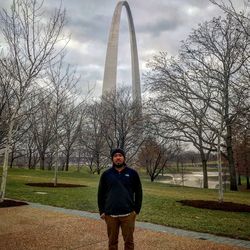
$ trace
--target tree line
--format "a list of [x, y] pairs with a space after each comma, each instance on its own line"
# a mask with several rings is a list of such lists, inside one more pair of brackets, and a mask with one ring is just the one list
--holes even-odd
[[[226, 12], [224, 17], [216, 17], [199, 25], [197, 29], [193, 30], [186, 40], [182, 42], [179, 53], [176, 57], [170, 57], [164, 52], [157, 55], [149, 62], [149, 71], [146, 77], [148, 91], [155, 94], [148, 103], [151, 114], [157, 121], [157, 134], [162, 137], [172, 137], [180, 141], [190, 143], [199, 151], [203, 167], [204, 187], [207, 187], [207, 162], [212, 151], [216, 152], [220, 146], [219, 152], [225, 160], [230, 172], [230, 190], [237, 190], [237, 183], [236, 172], [249, 176], [249, 144], [249, 124], [249, 92], [250, 88], [249, 77], [250, 38], [248, 33], [249, 19], [244, 12], [237, 13], [233, 7], [222, 4], [218, 6]], [[244, 168], [242, 162], [242, 156], [246, 160]], [[238, 152], [241, 146], [246, 150]]]
[[87, 165], [92, 173], [98, 173], [110, 163], [109, 152], [113, 147], [121, 147], [127, 151], [127, 162], [145, 168], [152, 181], [172, 162], [181, 158], [187, 144], [192, 146], [198, 151], [203, 170], [204, 188], [208, 188], [207, 165], [208, 161], [214, 153], [222, 156], [230, 174], [230, 190], [237, 190], [237, 175], [239, 180], [241, 175], [246, 176], [249, 188], [249, 149], [250, 137], [249, 126], [250, 122], [249, 95], [249, 57], [250, 53], [249, 20], [245, 12], [238, 13], [231, 5], [217, 4], [225, 13], [225, 17], [216, 17], [199, 25], [180, 46], [179, 54], [175, 57], [171, 57], [165, 52], [161, 52], [148, 62], [148, 72], [144, 75], [145, 85], [145, 94], [142, 105], [133, 101], [130, 90], [124, 87], [97, 100], [82, 97], [76, 88], [81, 79], [75, 68], [65, 63], [65, 49], [70, 37], [64, 33], [66, 18], [65, 9], [56, 9], [45, 22], [44, 15], [49, 15], [38, 0], [14, 0], [11, 9], [0, 11], [2, 41], [0, 59], [0, 147], [2, 166], [1, 197], [4, 198], [8, 168], [14, 164], [27, 166], [31, 168], [50, 169], [55, 171], [55, 186], [57, 181], [57, 170], [69, 170], [70, 163], [78, 166]]

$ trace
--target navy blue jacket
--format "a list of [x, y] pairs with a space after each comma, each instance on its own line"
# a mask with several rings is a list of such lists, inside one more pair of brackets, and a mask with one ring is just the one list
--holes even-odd
[[120, 215], [127, 214], [134, 211], [139, 214], [141, 208], [142, 200], [142, 188], [140, 179], [138, 173], [134, 170], [126, 166], [121, 172], [120, 172], [115, 169], [115, 167], [110, 168], [104, 172], [101, 176], [99, 184], [98, 193], [98, 205], [100, 214], [104, 213], [108, 215]]

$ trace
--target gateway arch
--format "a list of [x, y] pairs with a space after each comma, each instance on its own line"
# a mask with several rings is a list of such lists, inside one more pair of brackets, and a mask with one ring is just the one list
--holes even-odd
[[120, 21], [121, 17], [121, 12], [124, 5], [127, 13], [129, 28], [130, 40], [132, 71], [132, 96], [133, 100], [141, 104], [141, 92], [140, 79], [139, 68], [137, 47], [135, 31], [133, 20], [131, 12], [129, 5], [127, 1], [120, 1], [117, 5], [114, 12], [111, 25], [108, 42], [106, 56], [104, 73], [102, 94], [112, 91], [116, 91], [117, 65], [118, 50], [119, 34]]

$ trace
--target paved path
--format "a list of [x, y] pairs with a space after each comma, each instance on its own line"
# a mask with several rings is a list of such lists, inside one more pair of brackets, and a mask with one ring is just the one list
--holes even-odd
[[[67, 209], [37, 204], [32, 202], [30, 205], [10, 208], [1, 208], [0, 213], [0, 250], [49, 249], [71, 249], [102, 250], [107, 249], [107, 240], [105, 223], [99, 219], [99, 214], [75, 210]], [[221, 237], [209, 234], [195, 232], [162, 226], [149, 223], [137, 222], [136, 225], [135, 235], [136, 249], [150, 250], [159, 249], [163, 250], [180, 249], [198, 250], [202, 249], [223, 250], [231, 250], [250, 249], [250, 241], [238, 240], [225, 237]], [[119, 249], [123, 249], [122, 244], [122, 239], [120, 236], [119, 245]]]

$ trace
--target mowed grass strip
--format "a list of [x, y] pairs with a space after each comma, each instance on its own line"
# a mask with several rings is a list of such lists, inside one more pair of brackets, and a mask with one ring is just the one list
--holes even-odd
[[[137, 220], [148, 222], [190, 230], [205, 232], [221, 235], [250, 240], [250, 213], [228, 212], [195, 208], [181, 205], [178, 201], [184, 199], [207, 200], [218, 200], [218, 191], [176, 186], [159, 183], [151, 183], [146, 176], [142, 176], [142, 180], [144, 196], [142, 210]], [[98, 212], [97, 203], [97, 189], [100, 176], [91, 174], [85, 169], [79, 171], [59, 172], [58, 177], [58, 183], [65, 183], [85, 185], [88, 187], [68, 188], [47, 188], [27, 186], [25, 183], [34, 182], [53, 182], [54, 172], [48, 171], [21, 169], [9, 169], [9, 173], [7, 183], [6, 197], [10, 198], [67, 208], [89, 211], [94, 212]], [[224, 200], [236, 203], [246, 204], [250, 205], [250, 192], [233, 192], [227, 191], [224, 195]], [[36, 192], [41, 192], [47, 194], [40, 194]]]

